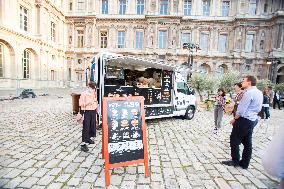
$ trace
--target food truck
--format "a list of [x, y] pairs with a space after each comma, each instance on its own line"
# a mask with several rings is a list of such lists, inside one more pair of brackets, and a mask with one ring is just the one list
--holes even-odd
[[[118, 97], [143, 96], [145, 100], [144, 101], [145, 115], [146, 119], [151, 119], [167, 117], [182, 116], [187, 119], [191, 120], [194, 116], [196, 108], [196, 98], [189, 88], [186, 81], [181, 74], [181, 70], [186, 69], [183, 67], [179, 67], [175, 65], [160, 61], [146, 59], [133, 56], [126, 56], [114, 53], [100, 53], [94, 57], [91, 66], [86, 74], [87, 79], [96, 82], [98, 87], [98, 99], [100, 106], [102, 105], [102, 97]], [[103, 107], [99, 107], [102, 111]]]

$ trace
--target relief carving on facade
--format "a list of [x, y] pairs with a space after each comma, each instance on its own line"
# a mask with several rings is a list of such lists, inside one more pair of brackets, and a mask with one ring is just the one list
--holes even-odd
[[152, 25], [150, 25], [148, 33], [149, 34], [148, 37], [148, 47], [152, 48], [154, 44], [154, 26]]

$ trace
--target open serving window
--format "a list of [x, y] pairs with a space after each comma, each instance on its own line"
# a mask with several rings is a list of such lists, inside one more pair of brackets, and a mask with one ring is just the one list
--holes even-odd
[[172, 77], [174, 66], [172, 65], [158, 62], [154, 63], [150, 61], [144, 61], [140, 59], [136, 59], [132, 57], [117, 57], [119, 58], [111, 59], [106, 61], [105, 87], [104, 96], [112, 97], [127, 96], [144, 96], [145, 100], [145, 105], [160, 104], [171, 104]]

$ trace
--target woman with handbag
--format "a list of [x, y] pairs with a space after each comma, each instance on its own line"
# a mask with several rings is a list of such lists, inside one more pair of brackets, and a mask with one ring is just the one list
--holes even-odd
[[224, 112], [225, 112], [225, 108], [226, 100], [225, 96], [226, 96], [224, 89], [220, 88], [220, 90], [219, 88], [216, 96], [215, 99], [214, 117], [215, 126], [214, 130], [214, 134], [217, 134], [217, 130], [221, 128], [221, 124]]
[[94, 143], [91, 139], [91, 137], [95, 137], [96, 135], [96, 110], [98, 107], [97, 95], [96, 90], [96, 83], [92, 82], [89, 82], [87, 90], [82, 93], [79, 100], [79, 105], [81, 108], [81, 112], [79, 113], [83, 114], [83, 120], [82, 139], [81, 150], [85, 152], [88, 152], [89, 150], [87, 146], [87, 144], [94, 144]]

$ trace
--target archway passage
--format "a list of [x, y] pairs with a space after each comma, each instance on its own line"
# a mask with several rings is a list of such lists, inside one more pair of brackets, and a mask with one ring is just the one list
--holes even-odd
[[211, 68], [208, 64], [204, 63], [200, 66], [200, 68], [202, 73], [210, 74], [211, 72]]
[[217, 69], [217, 73], [221, 75], [222, 75], [228, 72], [228, 66], [224, 64], [220, 65]]
[[14, 49], [10, 43], [3, 39], [0, 39], [0, 78], [14, 78], [16, 77], [15, 66], [15, 53]]
[[283, 66], [279, 68], [277, 72], [277, 76], [276, 83], [284, 83], [284, 66]]

